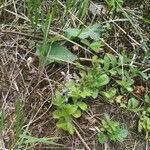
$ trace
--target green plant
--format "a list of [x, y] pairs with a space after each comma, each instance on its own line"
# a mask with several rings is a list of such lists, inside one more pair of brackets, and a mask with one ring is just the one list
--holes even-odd
[[118, 80], [116, 81], [120, 86], [121, 84], [122, 89], [121, 87], [122, 92], [124, 92], [124, 90], [128, 90], [126, 91], [131, 92], [133, 91], [132, 85], [133, 87], [134, 81], [131, 77], [127, 76], [128, 77], [124, 77], [122, 80]]
[[31, 21], [32, 25], [36, 31], [40, 18], [41, 8], [41, 0], [28, 0], [28, 15]]
[[[45, 62], [44, 61], [44, 65], [47, 65], [53, 62], [59, 62], [57, 63], [64, 62], [71, 63], [76, 60], [77, 60], [77, 56], [72, 53], [65, 47], [61, 45], [56, 42], [52, 42], [50, 41], [46, 43], [45, 48], [47, 51], [47, 55], [45, 55], [45, 60], [43, 56], [43, 58]], [[42, 57], [43, 54], [40, 53], [44, 50], [42, 50], [42, 45], [39, 45], [39, 47], [37, 47], [37, 51], [36, 52], [39, 57]]]
[[41, 47], [40, 45], [37, 51], [37, 53], [39, 57], [39, 71], [43, 70], [44, 67], [46, 62], [46, 58], [48, 54], [51, 50], [48, 44], [48, 38], [49, 30], [52, 20], [53, 16], [53, 12], [54, 11], [50, 12], [50, 9], [47, 15], [46, 20], [44, 27], [44, 36], [43, 41], [41, 45]]
[[57, 108], [58, 109], [53, 112], [53, 118], [58, 119], [58, 121], [56, 125], [57, 125], [57, 127], [69, 132], [71, 134], [75, 133], [74, 132], [74, 129], [73, 118], [79, 118], [81, 115], [81, 110], [85, 110], [84, 111], [87, 109], [87, 105], [83, 102], [82, 101], [80, 102], [74, 103], [70, 104], [72, 103], [67, 103], [68, 99], [66, 96], [66, 100], [63, 96], [62, 98], [61, 92], [60, 94], [57, 90], [56, 93], [56, 95], [54, 100], [54, 104]]
[[79, 38], [81, 40], [90, 38], [91, 39], [94, 41], [99, 41], [99, 37], [101, 33], [102, 34], [104, 32], [104, 28], [99, 24], [93, 24], [95, 25], [91, 25], [86, 28], [79, 29], [77, 28], [68, 28], [66, 31], [65, 36], [69, 38], [70, 39]]
[[86, 88], [91, 94], [91, 95], [93, 98], [97, 98], [97, 97], [99, 93], [104, 87], [105, 86], [109, 83], [110, 79], [108, 75], [102, 70], [101, 70], [98, 57], [96, 56], [94, 56], [92, 60], [92, 67], [87, 69], [88, 70], [81, 70], [79, 73], [81, 77], [81, 81], [82, 85], [81, 86]]
[[145, 138], [149, 140], [150, 140], [150, 109], [146, 111], [143, 111], [141, 115], [139, 115], [139, 119], [140, 117], [138, 124], [138, 131], [140, 132], [144, 132], [145, 134]]
[[98, 141], [102, 144], [103, 144], [110, 141], [114, 141], [123, 142], [124, 138], [128, 135], [128, 131], [124, 129], [121, 128], [118, 122], [111, 120], [109, 116], [106, 114], [105, 113], [105, 118], [101, 120], [101, 125], [100, 130], [98, 134]]
[[34, 146], [36, 144], [42, 144], [40, 143], [44, 144], [56, 146], [64, 146], [61, 144], [57, 143], [60, 138], [58, 137], [40, 137], [42, 138], [33, 136], [28, 132], [28, 128], [30, 124], [30, 121], [29, 124], [28, 124], [26, 129], [25, 127], [22, 133], [23, 134], [20, 134], [18, 139], [14, 145], [13, 144], [13, 149], [21, 149], [19, 148], [24, 149], [29, 149], [29, 147]]
[[53, 113], [53, 118], [57, 119], [58, 120], [57, 125], [57, 127], [63, 129], [71, 134], [75, 133], [74, 132], [74, 127], [73, 120], [74, 118], [78, 118], [82, 115], [82, 111], [85, 111], [87, 108], [87, 104], [84, 102], [87, 97], [91, 97], [96, 98], [98, 95], [100, 90], [101, 90], [108, 84], [110, 79], [107, 75], [102, 72], [100, 72], [99, 67], [97, 64], [97, 59], [93, 57], [93, 68], [89, 68], [86, 72], [86, 70], [81, 70], [79, 74], [80, 76], [76, 74], [72, 75], [73, 74], [67, 74], [66, 79], [63, 84], [64, 86], [55, 92], [55, 96], [53, 104], [55, 105], [56, 109]]
[[138, 127], [138, 131], [141, 132], [145, 133], [145, 138], [149, 140], [150, 140], [150, 96], [149, 94], [145, 94], [144, 104], [142, 108], [141, 109], [138, 114], [139, 118]]
[[108, 102], [113, 103], [114, 101], [115, 96], [116, 97], [117, 92], [116, 88], [110, 88], [107, 92], [103, 91], [99, 93], [104, 97], [104, 99]]
[[[19, 91], [26, 97], [32, 100], [37, 90], [44, 91], [36, 99], [40, 98], [42, 105], [46, 103], [41, 99], [48, 96], [48, 89], [44, 84], [52, 74], [53, 68], [49, 71], [48, 70], [51, 66], [55, 69], [61, 66], [68, 71], [63, 82], [59, 84], [54, 94], [53, 104], [52, 111], [54, 109], [53, 116], [56, 120], [58, 127], [72, 134], [76, 131], [75, 127], [77, 119], [81, 123], [78, 119], [87, 109], [91, 107], [89, 101], [92, 100], [92, 108], [95, 107], [95, 98], [97, 105], [98, 100], [105, 105], [110, 105], [120, 110], [119, 112], [125, 111], [128, 116], [128, 111], [133, 115], [132, 119], [138, 119], [138, 131], [146, 135], [145, 138], [149, 141], [150, 133], [150, 105], [149, 84], [150, 77], [149, 68], [150, 61], [149, 41], [149, 35], [146, 31], [150, 28], [145, 24], [150, 24], [150, 18], [148, 6], [148, 0], [140, 1], [136, 3], [132, 1], [114, 0], [103, 0], [107, 5], [106, 7], [94, 1], [95, 9], [98, 13], [94, 15], [87, 14], [90, 0], [30, 0], [26, 1], [12, 0], [0, 0], [0, 16], [2, 25], [0, 30], [3, 44], [1, 44], [0, 76], [2, 79], [0, 87], [1, 91], [0, 97], [3, 99], [2, 106], [0, 110], [0, 135], [5, 136], [4, 131], [7, 129], [6, 136], [10, 136], [10, 141], [6, 146], [12, 145], [7, 149], [31, 149], [38, 144], [60, 145], [56, 143], [55, 137], [49, 138], [46, 137], [40, 138], [44, 134], [40, 132], [38, 137], [29, 133], [39, 121], [41, 115], [45, 115], [43, 107], [39, 107], [39, 111], [29, 113], [23, 111], [23, 107], [31, 105], [31, 102], [25, 101], [25, 105], [19, 100], [16, 101], [15, 112], [9, 115], [5, 110], [11, 101], [9, 98], [13, 99], [16, 95], [17, 85], [22, 85], [17, 81], [20, 81], [21, 73], [13, 80], [18, 69], [17, 61], [19, 63], [19, 67], [22, 71], [23, 75], [23, 80], [25, 75], [29, 75], [29, 78], [36, 76], [36, 69], [33, 65], [39, 63], [39, 72], [43, 74], [36, 86], [34, 80], [28, 84], [25, 77], [23, 82], [27, 89], [19, 88]], [[102, 120], [100, 130], [98, 137], [101, 144], [109, 141], [122, 141], [126, 135], [126, 131], [120, 127], [119, 123], [113, 120], [107, 115]], [[39, 60], [35, 59], [34, 63], [30, 66], [27, 60], [27, 67], [25, 60], [32, 57], [35, 50], [33, 44], [36, 44], [36, 50]], [[44, 3], [46, 3], [47, 11], [43, 10]], [[7, 75], [7, 70], [11, 72], [11, 76]], [[13, 120], [7, 121], [5, 118], [13, 118]], [[52, 89], [57, 82], [53, 81]], [[3, 140], [0, 139], [0, 144], [3, 144]], [[44, 70], [45, 64], [49, 66]], [[34, 36], [31, 35], [34, 28]], [[75, 63], [77, 59], [81, 63]], [[16, 62], [11, 66], [10, 62]], [[68, 64], [64, 68], [64, 62]], [[42, 123], [43, 127], [48, 124]], [[11, 42], [12, 37], [16, 39]], [[61, 64], [55, 66], [56, 62]], [[138, 85], [143, 87], [138, 89]], [[69, 50], [72, 48], [73, 53]], [[31, 92], [35, 89], [35, 93]], [[25, 119], [24, 114], [27, 115]], [[63, 32], [66, 30], [65, 35]], [[43, 39], [40, 41], [36, 40]], [[13, 126], [11, 123], [13, 121]]]
[[63, 17], [63, 22], [64, 20], [66, 24], [66, 20], [67, 22], [69, 17], [70, 19], [70, 16], [76, 16], [79, 20], [83, 22], [84, 21], [84, 17], [86, 14], [88, 10], [88, 8], [90, 1], [88, 0], [66, 0], [65, 5], [59, 1], [59, 2], [64, 9], [64, 13], [62, 19]]
[[[44, 26], [43, 33], [44, 31], [43, 40], [41, 43], [37, 44], [37, 48], [36, 53], [38, 55], [39, 59], [39, 71], [42, 71], [45, 65], [49, 64], [55, 61], [60, 62], [58, 61], [71, 62], [77, 59], [77, 57], [70, 52], [67, 48], [60, 45], [61, 44], [59, 44], [55, 42], [59, 40], [59, 37], [55, 36], [54, 38], [50, 38], [48, 37], [49, 33], [49, 30], [53, 20], [56, 10], [56, 5], [57, 1], [55, 0], [54, 3], [54, 7], [48, 9], [48, 11], [45, 18], [45, 15], [43, 19], [44, 21]], [[40, 23], [41, 26], [41, 22], [38, 21], [40, 20], [41, 6], [41, 1], [39, 0], [37, 1], [33, 0], [29, 0], [28, 3], [28, 5], [29, 17], [34, 28], [35, 30], [37, 27], [39, 22]], [[67, 1], [68, 6], [71, 4]], [[70, 2], [73, 3], [73, 2], [74, 1]]]
[[[78, 74], [67, 74], [62, 86], [60, 89], [57, 89], [55, 94], [54, 103], [56, 109], [53, 114], [53, 118], [57, 119], [57, 127], [63, 129], [73, 135], [75, 126], [74, 125], [74, 119], [81, 117], [83, 110], [84, 112], [87, 108], [86, 100], [89, 96], [95, 99], [99, 96], [103, 97], [104, 101], [111, 103], [117, 103], [119, 107], [136, 114], [139, 118], [139, 124], [140, 132], [144, 131], [147, 138], [147, 133], [149, 129], [146, 125], [148, 122], [147, 120], [149, 112], [149, 106], [148, 108], [149, 100], [149, 96], [145, 94], [145, 101], [141, 108], [140, 105], [140, 101], [132, 95], [134, 84], [133, 78], [140, 76], [140, 71], [136, 68], [129, 66], [125, 67], [124, 64], [130, 63], [131, 61], [127, 55], [120, 55], [118, 58], [111, 54], [106, 53], [103, 60], [99, 59], [96, 55], [92, 59], [92, 66], [88, 67], [83, 66], [76, 62], [76, 66], [79, 70]], [[113, 129], [108, 129], [108, 132], [106, 127], [103, 127], [102, 131], [99, 135], [99, 137], [103, 137], [103, 140], [106, 141], [106, 139], [110, 141], [122, 141], [126, 134], [126, 131], [121, 129], [118, 123], [112, 121], [107, 116], [102, 123], [104, 126], [108, 121], [108, 125]], [[128, 100], [125, 100], [125, 95], [129, 95]], [[111, 80], [111, 79], [116, 77], [121, 79]], [[113, 87], [107, 84], [111, 81]], [[143, 117], [143, 113], [145, 112], [147, 117]], [[85, 38], [85, 42], [87, 42]]]
[[15, 138], [18, 139], [21, 133], [22, 128], [24, 123], [24, 116], [23, 107], [21, 102], [18, 98], [16, 101], [15, 108], [15, 122], [13, 124], [13, 128], [15, 132]]
[[0, 135], [2, 135], [4, 127], [4, 113], [2, 108], [0, 111]]
[[139, 101], [137, 100], [133, 97], [128, 100], [127, 108], [130, 110], [136, 111], [139, 104]]
[[120, 11], [119, 10], [121, 5], [122, 7], [123, 3], [123, 0], [105, 0], [105, 1], [111, 10], [112, 13]]
[[118, 61], [116, 57], [111, 54], [106, 54], [104, 57], [103, 63], [104, 65], [103, 70], [104, 68], [105, 72], [107, 72], [111, 74], [111, 76], [122, 76], [122, 79], [120, 80], [116, 80], [116, 83], [120, 85], [121, 86], [120, 88], [122, 92], [122, 93], [127, 92], [125, 91], [132, 92], [133, 90], [133, 86], [134, 82], [133, 77], [137, 76], [139, 72], [134, 68], [130, 68], [131, 71], [130, 72], [128, 71], [124, 68], [124, 64], [129, 63], [131, 61], [128, 57], [127, 55], [123, 54], [119, 56]]
[[52, 22], [54, 11], [54, 9], [52, 9], [52, 11], [49, 10], [48, 14], [47, 14], [44, 31], [44, 38], [41, 44], [38, 44], [37, 48], [36, 53], [39, 57], [39, 71], [42, 71], [45, 65], [47, 65], [55, 61], [58, 62], [72, 62], [77, 59], [77, 56], [76, 56], [70, 52], [67, 48], [57, 43], [57, 42], [59, 39], [60, 38], [56, 36], [53, 38], [49, 39], [48, 37], [49, 33], [49, 29]]
[[80, 20], [83, 20], [83, 18], [86, 14], [87, 13], [90, 1], [91, 0], [84, 0], [80, 2], [79, 10], [78, 15]]
[[95, 41], [91, 42], [87, 39], [82, 39], [81, 42], [82, 43], [86, 45], [87, 47], [88, 45], [88, 49], [89, 48], [93, 51], [97, 53], [99, 53], [102, 47], [104, 46], [101, 41]]
[[41, 138], [30, 136], [32, 135], [20, 135], [20, 138], [24, 138], [24, 144], [28, 145], [28, 144], [32, 145], [30, 144], [42, 143], [50, 145], [59, 146], [64, 146], [61, 144], [59, 144], [54, 141], [56, 141], [60, 139], [59, 137], [50, 137], [52, 138], [46, 137]]

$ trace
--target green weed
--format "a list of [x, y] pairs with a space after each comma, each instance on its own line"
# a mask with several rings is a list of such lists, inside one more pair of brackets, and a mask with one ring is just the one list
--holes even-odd
[[116, 122], [110, 119], [110, 117], [106, 114], [105, 113], [105, 118], [101, 120], [101, 125], [100, 130], [98, 134], [98, 141], [102, 144], [103, 144], [110, 141], [114, 141], [123, 142], [124, 138], [128, 135], [128, 131], [124, 129], [121, 128], [118, 122]]
[[15, 121], [13, 125], [13, 128], [15, 132], [15, 136], [17, 140], [18, 139], [20, 134], [21, 134], [21, 131], [24, 124], [24, 116], [23, 107], [21, 102], [19, 99], [16, 101], [15, 108]]
[[39, 71], [42, 71], [44, 66], [45, 66], [46, 58], [48, 54], [49, 52], [50, 54], [51, 48], [51, 44], [49, 47], [47, 46], [48, 40], [49, 29], [52, 22], [53, 16], [53, 9], [51, 13], [50, 9], [47, 15], [46, 20], [44, 27], [44, 36], [43, 41], [39, 49], [38, 48], [39, 62]]
[[93, 58], [93, 68], [89, 68], [87, 71], [81, 70], [79, 74], [81, 75], [79, 77], [77, 74], [71, 75], [73, 74], [68, 74], [64, 83], [65, 86], [61, 88], [55, 92], [54, 104], [56, 108], [56, 109], [53, 114], [53, 118], [54, 118], [58, 120], [57, 125], [58, 127], [63, 129], [71, 134], [75, 133], [74, 132], [74, 128], [73, 119], [81, 117], [82, 111], [84, 111], [87, 109], [87, 105], [84, 101], [87, 97], [91, 97], [95, 98], [98, 96], [100, 88], [101, 90], [109, 83], [109, 79], [110, 80], [108, 76], [102, 72], [100, 72], [99, 67], [97, 64], [97, 59], [95, 58]]
[[31, 144], [42, 143], [50, 145], [59, 146], [64, 146], [61, 144], [59, 144], [54, 141], [56, 141], [60, 139], [61, 138], [55, 137], [47, 138], [49, 137], [45, 138], [47, 137], [41, 138], [34, 137], [30, 135], [19, 135], [21, 136], [19, 137], [24, 139], [24, 144], [31, 145]]
[[[146, 139], [148, 136], [149, 128], [145, 125], [149, 123], [148, 115], [149, 113], [149, 108], [146, 103], [149, 102], [149, 95], [146, 96], [146, 101], [143, 106], [139, 110], [139, 101], [135, 97], [131, 95], [127, 101], [123, 101], [124, 95], [131, 93], [132, 95], [134, 82], [132, 78], [140, 75], [139, 71], [131, 67], [129, 72], [124, 67], [123, 71], [123, 75], [119, 80], [115, 80], [114, 83], [111, 80], [111, 78], [122, 75], [122, 68], [124, 65], [124, 63], [128, 63], [133, 60], [127, 59], [128, 57], [123, 54], [121, 60], [113, 55], [111, 54], [105, 54], [103, 61], [99, 60], [96, 56], [93, 57], [92, 62], [92, 67], [87, 68], [77, 63], [77, 67], [79, 67], [79, 74], [68, 74], [63, 84], [64, 86], [57, 90], [55, 94], [54, 103], [56, 109], [53, 114], [53, 118], [58, 119], [57, 127], [63, 129], [71, 134], [75, 133], [74, 132], [74, 128], [73, 119], [81, 117], [83, 110], [84, 112], [87, 108], [86, 98], [91, 97], [94, 99], [99, 96], [103, 97], [104, 101], [111, 103], [115, 103], [119, 104], [120, 108], [122, 108], [137, 114], [139, 118], [140, 133], [143, 129], [146, 134]], [[121, 129], [117, 126], [115, 130], [110, 132], [116, 132], [116, 137], [112, 137], [112, 135], [109, 135], [110, 140], [122, 141], [124, 137], [117, 137], [122, 133]], [[110, 80], [114, 85], [113, 87], [109, 86]], [[83, 108], [82, 108], [77, 104], [82, 102]], [[103, 132], [101, 135], [102, 136], [106, 137]], [[143, 112], [147, 116], [143, 117]], [[107, 87], [107, 91], [105, 91], [106, 85]], [[115, 127], [115, 122], [114, 125]]]
[[28, 0], [28, 15], [31, 21], [32, 25], [35, 30], [37, 29], [38, 25], [40, 22], [41, 8], [41, 0]]
[[105, 0], [105, 1], [110, 9], [110, 13], [112, 14], [119, 11], [120, 10], [120, 6], [124, 5], [123, 4], [123, 0]]
[[0, 135], [2, 135], [4, 128], [4, 114], [3, 110], [0, 110]]

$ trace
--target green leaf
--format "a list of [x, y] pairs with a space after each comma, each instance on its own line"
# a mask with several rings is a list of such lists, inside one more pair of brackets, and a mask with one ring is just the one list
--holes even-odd
[[43, 137], [45, 138], [39, 138], [31, 136], [25, 135], [20, 135], [20, 139], [21, 138], [25, 139], [25, 143], [27, 144], [38, 143], [43, 143], [51, 145], [64, 146], [61, 144], [59, 144], [53, 141], [60, 139], [59, 137], [53, 137], [49, 138]]
[[77, 111], [78, 107], [77, 105], [73, 104], [67, 104], [64, 108], [68, 114], [73, 114]]
[[103, 144], [108, 142], [108, 139], [107, 135], [102, 132], [99, 132], [97, 136], [98, 136], [98, 142], [102, 144]]
[[98, 89], [94, 89], [92, 92], [92, 96], [94, 99], [98, 97], [99, 91]]
[[77, 102], [77, 104], [81, 110], [85, 110], [83, 111], [87, 110], [87, 104], [83, 102]]
[[63, 98], [61, 94], [57, 89], [55, 92], [55, 97], [53, 103], [55, 106], [61, 107], [64, 102], [64, 96]]
[[118, 102], [119, 104], [122, 103], [123, 96], [122, 95], [118, 95], [120, 96], [117, 96], [115, 100], [117, 104]]
[[145, 102], [150, 104], [150, 95], [148, 94], [146, 94], [145, 97]]
[[54, 119], [58, 119], [62, 117], [63, 116], [62, 111], [58, 109], [59, 110], [55, 110], [53, 113], [53, 117]]
[[18, 99], [17, 98], [15, 105], [15, 119], [13, 123], [13, 128], [15, 132], [16, 137], [20, 137], [19, 136], [21, 132], [22, 126], [23, 128], [24, 120], [24, 115], [23, 106], [22, 102]]
[[130, 98], [128, 102], [128, 108], [131, 109], [136, 109], [138, 107], [139, 103], [139, 101], [134, 98]]
[[75, 28], [68, 28], [66, 31], [65, 35], [69, 38], [73, 37], [77, 37], [79, 35], [80, 31], [79, 29]]
[[[35, 1], [31, 0], [29, 0], [27, 1], [28, 7], [27, 11], [28, 10], [29, 19], [31, 20], [31, 23], [34, 28], [34, 30], [36, 30], [38, 26], [39, 20], [40, 22], [40, 19], [41, 15], [40, 17], [41, 12], [40, 14], [41, 10], [41, 0], [33, 0]], [[4, 0], [0, 1], [0, 6], [2, 1], [3, 3], [3, 1]]]
[[[143, 114], [144, 115], [140, 116], [140, 119], [138, 123], [138, 131], [140, 132], [144, 131], [145, 133], [149, 133], [150, 131], [150, 118], [147, 116]], [[147, 137], [146, 136], [146, 138], [147, 138]]]
[[74, 114], [71, 114], [76, 118], [82, 117], [80, 116], [82, 115], [80, 110], [79, 109], [75, 111]]
[[101, 92], [102, 95], [111, 102], [113, 102], [113, 98], [116, 94], [116, 92], [117, 92], [115, 88], [110, 89], [109, 91], [105, 92]]
[[[73, 62], [73, 61], [77, 60], [77, 56], [72, 53], [65, 47], [59, 44], [54, 42], [52, 45], [50, 42], [46, 44], [46, 48], [48, 52], [47, 51], [46, 63], [47, 65], [55, 61], [58, 62]], [[37, 49], [37, 55], [42, 55], [40, 54], [41, 48], [41, 44]]]
[[97, 41], [99, 40], [99, 37], [100, 33], [104, 32], [104, 31], [103, 27], [99, 24], [95, 24], [91, 26], [89, 26], [86, 28], [80, 29], [74, 28], [70, 28], [66, 30], [66, 36], [69, 38], [73, 37], [77, 37], [81, 39], [91, 38], [92, 40]]
[[65, 130], [66, 132], [67, 130], [67, 122], [65, 120], [61, 119], [56, 123], [56, 125], [57, 127]]
[[5, 121], [3, 120], [5, 120], [4, 111], [3, 109], [0, 109], [0, 135], [2, 135], [5, 125]]
[[117, 64], [117, 60], [115, 56], [111, 54], [106, 54], [109, 58], [113, 67], [115, 67]]
[[110, 64], [110, 60], [108, 56], [109, 55], [105, 55], [104, 60], [104, 70], [107, 71], [109, 70]]
[[90, 26], [82, 30], [83, 31], [79, 34], [79, 38], [84, 39], [89, 37], [95, 41], [98, 41], [99, 39], [99, 34], [104, 31], [104, 30], [100, 24], [96, 24], [91, 26]]
[[49, 33], [49, 29], [51, 25], [53, 17], [54, 10], [52, 8], [52, 12], [51, 13], [49, 9], [48, 13], [46, 17], [46, 21], [44, 27], [44, 37], [43, 41], [46, 45], [48, 35]]
[[81, 91], [79, 95], [83, 98], [85, 98], [91, 96], [91, 91], [89, 91], [89, 90], [85, 88], [83, 91]]
[[61, 61], [66, 62], [72, 62], [76, 60], [77, 58], [77, 56], [71, 53], [67, 48], [62, 46], [57, 43], [53, 43], [52, 45], [50, 54], [47, 56], [47, 58], [49, 62], [53, 61], [57, 61], [57, 62]]
[[49, 9], [49, 11], [47, 15], [45, 24], [44, 29], [44, 37], [41, 45], [39, 50], [38, 51], [39, 56], [38, 54], [39, 58], [39, 70], [40, 70], [45, 66], [46, 62], [46, 58], [51, 49], [49, 49], [47, 48], [51, 46], [52, 45], [48, 46], [47, 43], [48, 45], [48, 39], [49, 29], [52, 21], [53, 15], [53, 8], [51, 13]]
[[68, 121], [61, 119], [63, 120], [60, 120], [56, 123], [57, 127], [69, 132], [72, 136], [74, 133], [74, 123], [73, 125], [72, 121]]
[[116, 68], [113, 68], [110, 70], [109, 71], [112, 76], [114, 76], [118, 73], [117, 72]]
[[114, 66], [115, 68], [117, 64], [117, 60], [116, 57], [111, 54], [109, 54], [107, 53], [104, 58], [104, 70], [107, 71], [109, 70], [110, 66], [111, 63], [114, 71], [115, 71], [115, 70]]
[[90, 44], [89, 40], [85, 39], [82, 39], [81, 42], [86, 45], [89, 46], [90, 46]]
[[68, 122], [67, 125], [68, 132], [72, 135], [73, 135], [75, 130], [74, 129], [74, 124], [72, 122]]
[[134, 80], [129, 77], [127, 78], [128, 77], [124, 77], [120, 82], [119, 80], [115, 82], [117, 82], [117, 83], [127, 90], [127, 91], [132, 92], [133, 90], [132, 86], [134, 82]]
[[99, 84], [99, 88], [101, 86], [104, 86], [108, 84], [110, 80], [110, 78], [105, 74], [101, 75], [101, 76], [97, 78], [97, 83]]
[[118, 128], [117, 129], [114, 135], [115, 136], [115, 140], [120, 141], [118, 142], [123, 142], [124, 138], [126, 138], [128, 134], [128, 131], [124, 129]]
[[99, 52], [102, 45], [100, 41], [95, 41], [97, 42], [94, 42], [90, 44], [90, 48], [97, 53]]
[[116, 10], [116, 12], [118, 12], [120, 7], [119, 6], [123, 4], [123, 0], [105, 0], [108, 5], [112, 10], [111, 9], [112, 12]]
[[[81, 1], [82, 5], [81, 3], [78, 9], [78, 12], [79, 20], [85, 20], [82, 18], [84, 18], [88, 10], [89, 4], [90, 4], [90, 0], [83, 0]], [[81, 22], [81, 24], [82, 24], [82, 23]]]

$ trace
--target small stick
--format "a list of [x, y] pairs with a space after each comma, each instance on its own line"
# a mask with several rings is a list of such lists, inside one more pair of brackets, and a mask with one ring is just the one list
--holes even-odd
[[74, 128], [76, 133], [85, 147], [87, 150], [92, 150], [90, 148], [82, 137], [76, 128]]
[[43, 37], [38, 36], [40, 37], [38, 37], [30, 34], [19, 32], [14, 31], [10, 31], [0, 30], [0, 32], [6, 34], [4, 33], [9, 34], [15, 34], [23, 36], [30, 38], [33, 38], [39, 40], [43, 40]]

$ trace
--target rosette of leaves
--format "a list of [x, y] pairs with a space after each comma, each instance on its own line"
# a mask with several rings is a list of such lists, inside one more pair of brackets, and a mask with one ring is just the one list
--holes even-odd
[[74, 129], [73, 119], [81, 117], [82, 113], [83, 110], [84, 112], [87, 108], [87, 104], [85, 102], [87, 97], [91, 97], [96, 98], [98, 95], [100, 90], [101, 90], [108, 84], [110, 79], [109, 78], [108, 76], [99, 70], [97, 63], [93, 63], [93, 67], [83, 71], [83, 70], [79, 72], [80, 76], [76, 75], [74, 75], [71, 79], [67, 80], [64, 81], [63, 85], [64, 85], [60, 90], [56, 90], [53, 104], [54, 104], [56, 109], [53, 113], [53, 118], [58, 120], [57, 123], [57, 127], [69, 132], [71, 134], [73, 134], [75, 130]]
[[143, 112], [139, 113], [139, 119], [140, 117], [138, 124], [138, 130], [139, 132], [143, 132], [145, 134], [145, 138], [149, 140], [150, 140], [150, 94], [146, 94], [145, 97], [144, 101], [144, 105], [142, 109], [142, 111]]
[[83, 111], [87, 110], [87, 104], [81, 100], [85, 98], [90, 95], [89, 94], [89, 93], [84, 90], [82, 92], [81, 89], [80, 84], [75, 83], [75, 81], [73, 80], [70, 81], [66, 82], [65, 87], [66, 88], [65, 92], [61, 92], [57, 90], [56, 90], [55, 94], [54, 103], [52, 103], [56, 106], [56, 110], [53, 113], [53, 118], [58, 120], [56, 126], [57, 124], [57, 127], [69, 132], [71, 134], [73, 134], [75, 130], [74, 129], [73, 119], [81, 117]]
[[124, 138], [127, 137], [128, 133], [128, 131], [124, 129], [121, 128], [118, 122], [111, 120], [109, 116], [106, 114], [105, 113], [105, 118], [101, 120], [101, 125], [100, 130], [98, 134], [98, 141], [102, 144], [103, 144], [110, 141], [114, 141], [123, 142]]
[[93, 58], [93, 62], [92, 60], [93, 65], [91, 69], [90, 67], [87, 71], [80, 71], [81, 80], [84, 87], [86, 87], [86, 89], [90, 92], [92, 97], [95, 98], [97, 98], [98, 95], [101, 90], [109, 83], [110, 79], [108, 75], [100, 69], [99, 62], [99, 61], [96, 56], [94, 57]]

